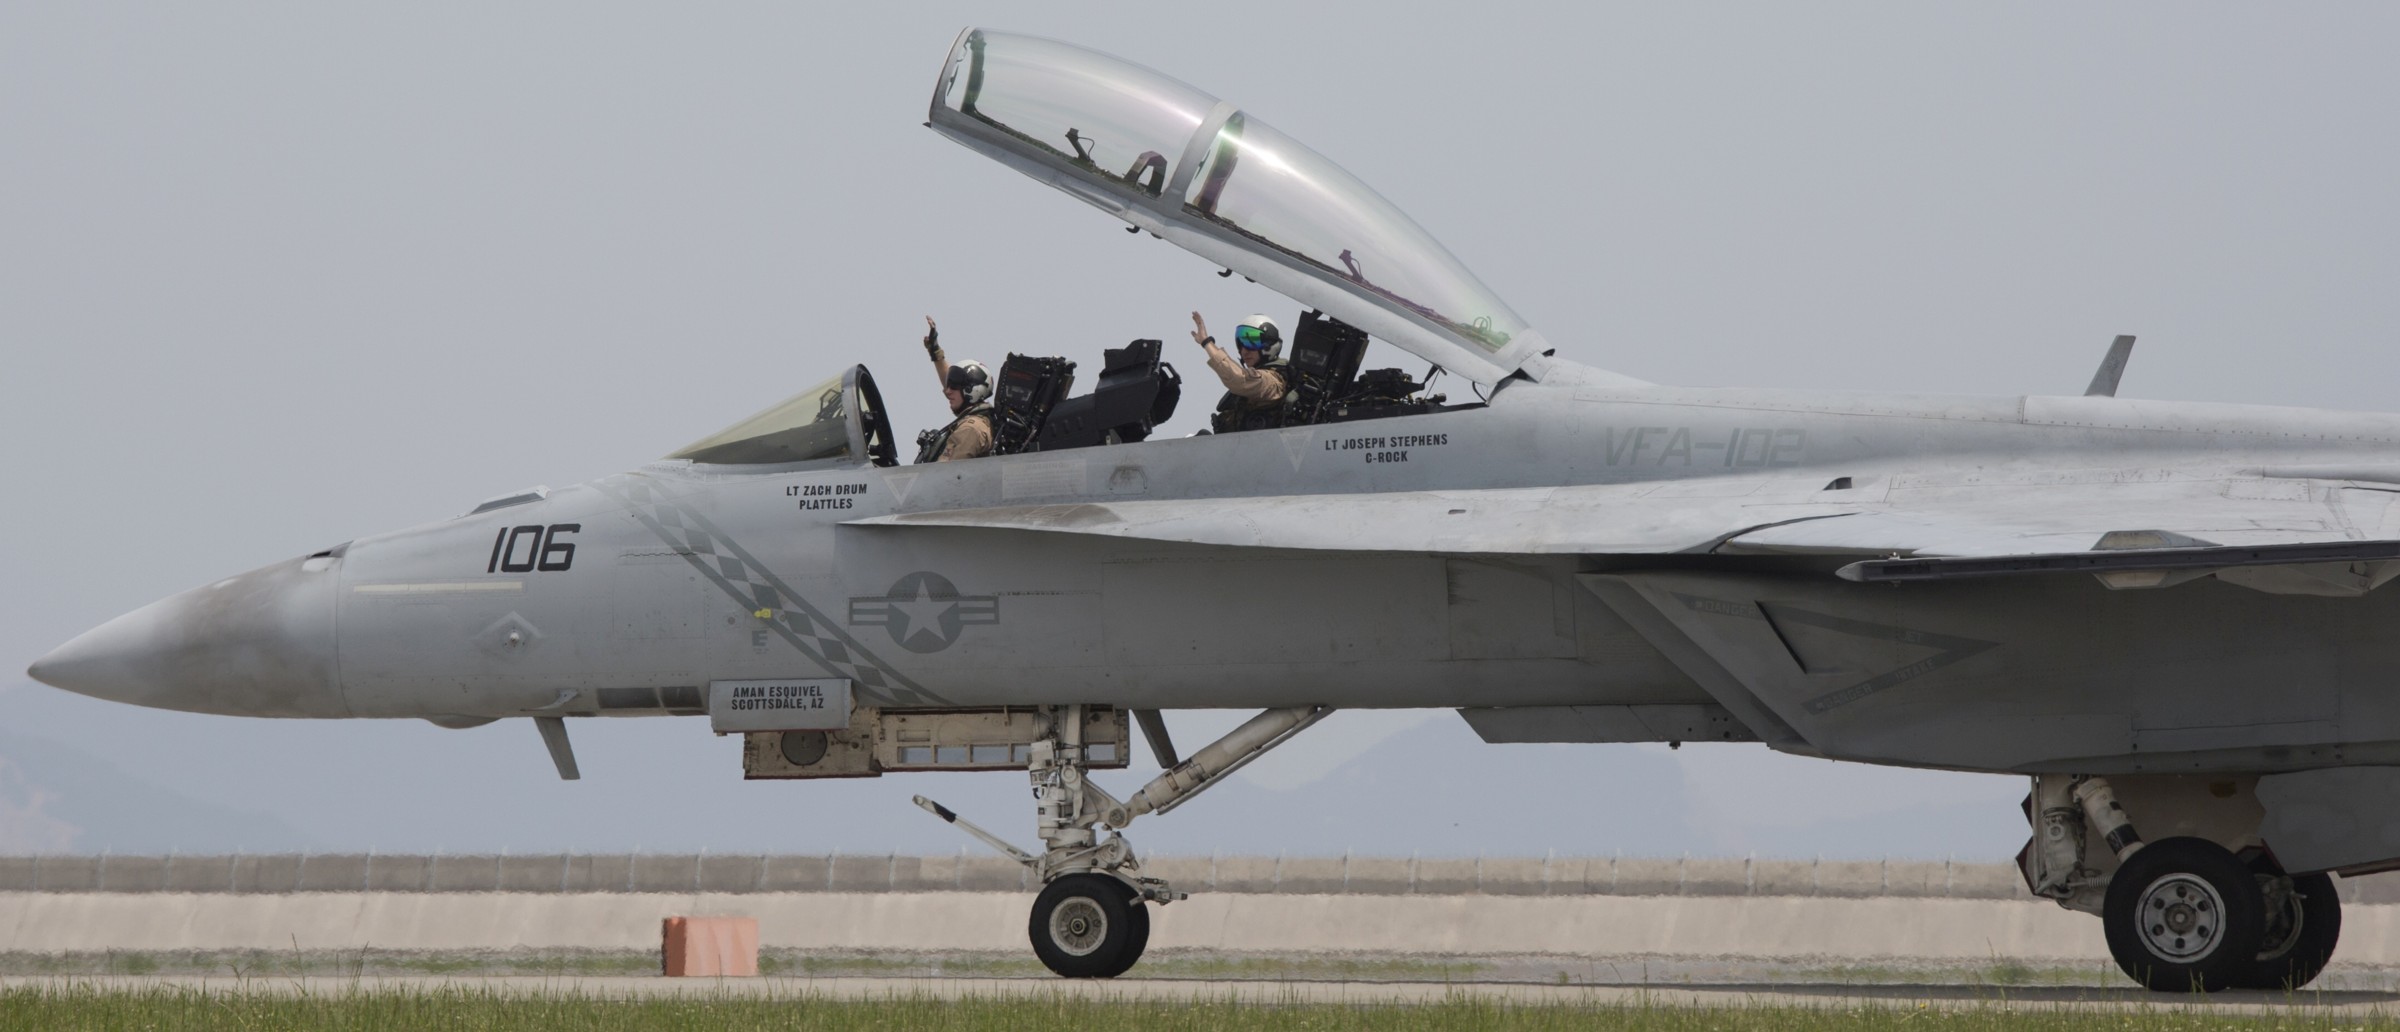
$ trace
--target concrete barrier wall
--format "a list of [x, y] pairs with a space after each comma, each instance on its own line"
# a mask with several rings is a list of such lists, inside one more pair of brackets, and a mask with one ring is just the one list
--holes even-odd
[[[0, 893], [715, 893], [819, 893], [1032, 892], [1035, 886], [1027, 869], [998, 856], [628, 854], [447, 855], [291, 854], [283, 855], [105, 856], [0, 856]], [[1150, 858], [1144, 871], [1194, 893], [1340, 895], [1887, 897], [2002, 900], [2030, 898], [2014, 865], [1900, 860], [1870, 861], [1577, 857], [1452, 859], [1228, 856]], [[2373, 876], [2341, 881], [2342, 897], [2351, 903], [2400, 903], [2400, 877]]]
[[[630, 854], [461, 855], [286, 855], [96, 856], [0, 856], [0, 892], [101, 893], [686, 893], [1031, 892], [1036, 886], [1026, 868], [999, 856]], [[1592, 895], [1915, 897], [2006, 899], [2027, 896], [2013, 866], [1912, 861], [1589, 858], [1164, 857], [1147, 860], [1144, 871], [1196, 892], [1260, 894], [1565, 896]]]
[[[766, 947], [879, 952], [1023, 951], [1029, 894], [992, 892], [618, 893], [315, 893], [276, 895], [215, 893], [0, 893], [0, 949], [11, 952], [244, 950], [319, 951], [656, 950], [663, 917], [683, 915], [738, 915], [756, 917]], [[2103, 962], [2108, 958], [2098, 921], [2042, 902], [1984, 899], [1607, 896], [1561, 898], [1221, 893], [1195, 896], [1155, 912], [1151, 948], [1292, 953], [1806, 958], [1984, 963], [1996, 960]], [[2345, 961], [2380, 963], [2400, 908], [2370, 906], [2345, 913]]]
[[[1546, 899], [1460, 895], [1397, 897], [1223, 893], [1193, 897], [1155, 912], [1152, 948], [1245, 952], [1709, 958], [1840, 958], [1843, 962], [1980, 963], [2007, 961], [2105, 964], [2108, 956], [2099, 921], [2040, 901], [1911, 898], [1586, 896]], [[1029, 894], [993, 892], [615, 893], [314, 893], [278, 895], [215, 893], [0, 893], [0, 952], [272, 950], [500, 951], [528, 949], [646, 951], [658, 948], [662, 918], [683, 915], [754, 916], [766, 947], [844, 951], [1022, 952]], [[2345, 965], [2400, 966], [2400, 906], [2370, 905], [2345, 909], [2341, 960]]]

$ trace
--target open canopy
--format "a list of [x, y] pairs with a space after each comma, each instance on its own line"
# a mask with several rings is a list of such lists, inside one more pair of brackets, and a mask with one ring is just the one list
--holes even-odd
[[1409, 217], [1342, 168], [1255, 117], [1171, 77], [1070, 43], [969, 28], [953, 47], [939, 79], [930, 112], [930, 125], [957, 141], [1306, 304], [1320, 309], [1458, 374], [1489, 384], [1505, 378], [1547, 347], [1521, 318]]

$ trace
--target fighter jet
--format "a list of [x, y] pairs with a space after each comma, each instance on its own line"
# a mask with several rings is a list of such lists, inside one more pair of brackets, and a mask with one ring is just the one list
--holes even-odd
[[[1758, 742], [1793, 755], [2027, 778], [2029, 843], [2018, 859], [2032, 893], [2099, 917], [2122, 969], [2154, 990], [2297, 986], [2315, 978], [2335, 949], [2341, 915], [2330, 876], [2400, 867], [2400, 635], [2400, 477], [2400, 416], [2116, 398], [2132, 339], [2120, 338], [2082, 395], [1985, 397], [1661, 386], [1571, 361], [1411, 220], [1341, 167], [1247, 111], [1169, 76], [1067, 43], [970, 28], [942, 61], [926, 123], [935, 132], [1207, 261], [1194, 274], [1241, 274], [1305, 306], [1289, 340], [1291, 392], [1264, 416], [1199, 437], [1153, 438], [1181, 383], [1150, 341], [1109, 352], [1091, 393], [1074, 395], [1068, 356], [1016, 356], [996, 378], [996, 455], [907, 465], [871, 375], [858, 366], [661, 460], [585, 484], [494, 497], [449, 520], [327, 547], [155, 602], [65, 643], [29, 670], [51, 686], [143, 706], [263, 717], [425, 719], [450, 728], [530, 718], [565, 778], [577, 776], [566, 718], [685, 714], [738, 739], [747, 777], [871, 777], [887, 771], [1019, 770], [1031, 775], [1039, 848], [1021, 848], [927, 799], [918, 803], [1027, 865], [1044, 886], [1029, 915], [1032, 949], [1061, 976], [1112, 977], [1137, 962], [1157, 908], [1185, 895], [1145, 871], [1124, 832], [1140, 817], [1165, 814], [1337, 708], [1454, 708], [1487, 742]], [[1180, 756], [1161, 710], [1258, 708], [1225, 738]], [[1086, 775], [1129, 765], [1137, 725], [1166, 770], [1122, 799]], [[1426, 394], [1418, 372], [1359, 368], [1372, 339], [1454, 378], [1461, 401]]]

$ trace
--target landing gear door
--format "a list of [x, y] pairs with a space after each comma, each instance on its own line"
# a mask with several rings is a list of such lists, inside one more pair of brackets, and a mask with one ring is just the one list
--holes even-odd
[[937, 81], [927, 124], [954, 140], [1203, 257], [1479, 383], [1494, 384], [1519, 370], [1548, 347], [1540, 336], [1423, 229], [1347, 171], [1252, 116], [1172, 77], [1070, 44], [970, 28], [956, 42]]

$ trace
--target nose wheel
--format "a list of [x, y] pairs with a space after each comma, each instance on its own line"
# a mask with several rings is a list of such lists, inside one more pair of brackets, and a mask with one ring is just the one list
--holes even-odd
[[1134, 890], [1113, 876], [1085, 873], [1062, 876], [1045, 887], [1032, 908], [1028, 931], [1034, 951], [1044, 965], [1065, 978], [1112, 978], [1132, 968], [1146, 948], [1150, 928], [1148, 908]]
[[1039, 855], [1022, 850], [924, 796], [914, 798], [917, 805], [1018, 862], [1044, 884], [1029, 915], [1028, 934], [1037, 957], [1053, 972], [1069, 978], [1112, 978], [1129, 970], [1143, 954], [1150, 932], [1149, 902], [1164, 904], [1187, 897], [1160, 879], [1144, 876], [1130, 844], [1114, 830], [1103, 841], [1096, 833], [1101, 828], [1120, 829], [1143, 814], [1165, 814], [1332, 712], [1324, 705], [1267, 710], [1178, 764], [1156, 716], [1144, 718], [1145, 730], [1168, 769], [1122, 802], [1086, 778], [1089, 762], [1079, 733], [1084, 724], [1083, 706], [1044, 707], [1052, 728], [1031, 745], [1028, 769], [1036, 801], [1037, 829], [1045, 848]]

